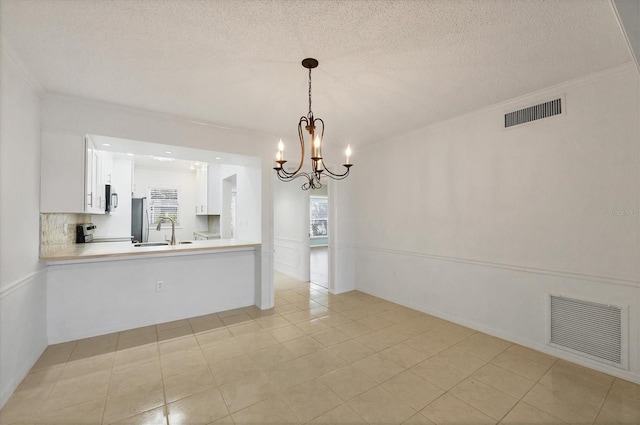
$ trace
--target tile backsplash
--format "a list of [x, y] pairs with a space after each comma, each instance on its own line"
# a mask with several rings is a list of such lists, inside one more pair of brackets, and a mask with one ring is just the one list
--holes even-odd
[[214, 233], [219, 233], [220, 231], [220, 216], [218, 215], [209, 215], [208, 218], [208, 231]]
[[41, 255], [48, 253], [54, 252], [65, 247], [75, 244], [76, 236], [76, 225], [92, 221], [90, 214], [49, 213], [48, 213], [41, 214], [40, 233], [40, 249]]

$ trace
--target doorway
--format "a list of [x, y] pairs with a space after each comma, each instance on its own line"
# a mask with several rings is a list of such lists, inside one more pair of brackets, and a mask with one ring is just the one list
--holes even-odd
[[326, 185], [321, 188], [311, 193], [309, 197], [309, 260], [310, 282], [328, 289], [329, 259], [329, 254], [328, 250], [329, 242], [329, 199]]

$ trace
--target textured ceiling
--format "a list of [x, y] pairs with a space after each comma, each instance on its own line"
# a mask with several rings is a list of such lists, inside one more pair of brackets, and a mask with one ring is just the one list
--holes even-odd
[[96, 99], [213, 122], [222, 126], [258, 129], [294, 142], [297, 120], [307, 112], [307, 74], [299, 62], [307, 56], [318, 58], [320, 65], [313, 73], [313, 111], [327, 123], [325, 142], [337, 146], [372, 142], [632, 60], [608, 0], [285, 1], [97, 0], [1, 0], [0, 5], [0, 30], [4, 38], [47, 91]]

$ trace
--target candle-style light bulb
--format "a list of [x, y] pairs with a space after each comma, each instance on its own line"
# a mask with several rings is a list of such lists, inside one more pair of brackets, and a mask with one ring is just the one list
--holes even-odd
[[284, 154], [283, 156], [284, 145], [282, 140], [281, 138], [278, 144], [278, 152], [277, 159], [278, 161], [283, 160]]
[[280, 161], [282, 158], [282, 152], [280, 151], [279, 150], [276, 154], [276, 161]]
[[350, 157], [352, 152], [350, 146], [349, 144], [346, 150], [346, 164], [350, 164]]

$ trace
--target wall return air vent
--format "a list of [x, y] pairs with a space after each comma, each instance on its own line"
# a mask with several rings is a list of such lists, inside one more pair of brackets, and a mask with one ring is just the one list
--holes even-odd
[[569, 351], [575, 354], [624, 369], [627, 369], [626, 342], [626, 310], [618, 306], [603, 304], [555, 295], [549, 295], [549, 319], [548, 338], [549, 344]]
[[507, 128], [537, 120], [561, 114], [562, 112], [562, 98], [553, 100], [528, 107], [504, 114], [504, 126]]

